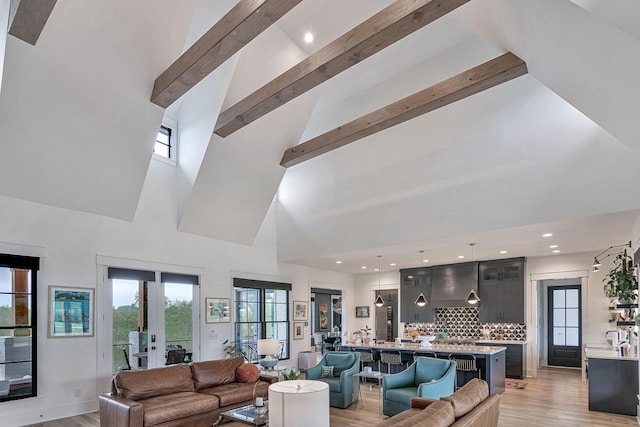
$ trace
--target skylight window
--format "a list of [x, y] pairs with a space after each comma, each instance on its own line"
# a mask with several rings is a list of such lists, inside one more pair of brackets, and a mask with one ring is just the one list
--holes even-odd
[[169, 159], [174, 159], [175, 156], [173, 147], [172, 146], [172, 129], [166, 126], [162, 125], [158, 131], [154, 148], [154, 153], [162, 157]]

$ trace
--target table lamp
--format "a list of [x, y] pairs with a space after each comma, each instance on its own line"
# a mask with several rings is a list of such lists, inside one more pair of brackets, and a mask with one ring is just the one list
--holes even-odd
[[280, 344], [279, 340], [275, 339], [260, 339], [257, 343], [257, 351], [259, 355], [265, 355], [264, 358], [259, 360], [259, 364], [263, 367], [267, 369], [273, 369], [277, 365], [278, 361], [277, 355], [279, 354], [280, 348]]

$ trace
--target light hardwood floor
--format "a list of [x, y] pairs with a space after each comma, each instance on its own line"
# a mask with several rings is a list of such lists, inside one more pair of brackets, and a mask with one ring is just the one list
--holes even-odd
[[[581, 381], [580, 370], [555, 369], [547, 368], [538, 372], [538, 378], [526, 378], [527, 385], [525, 389], [507, 389], [503, 395], [500, 406], [499, 427], [536, 427], [631, 426], [639, 425], [635, 417], [617, 415], [588, 411], [587, 399], [588, 395], [587, 385]], [[378, 391], [375, 385], [371, 392], [367, 386], [362, 386], [364, 405], [362, 401], [357, 404], [356, 408], [340, 409], [331, 408], [331, 427], [374, 427], [381, 419], [378, 414]], [[39, 427], [92, 427], [99, 426], [98, 412], [85, 415], [33, 425]], [[224, 427], [241, 427], [246, 425], [238, 423], [225, 423]]]

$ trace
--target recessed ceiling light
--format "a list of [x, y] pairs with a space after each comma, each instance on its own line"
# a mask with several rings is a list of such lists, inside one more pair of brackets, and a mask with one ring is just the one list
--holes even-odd
[[376, 271], [376, 272], [380, 270], [377, 268], [375, 268], [374, 271]]
[[342, 261], [338, 260], [337, 262], [336, 260], [336, 264], [342, 264]]
[[549, 248], [553, 249], [558, 247], [558, 245], [550, 245]]
[[366, 266], [362, 266], [361, 269], [367, 269], [367, 267]]
[[430, 260], [426, 259], [422, 261], [425, 263], [428, 263], [429, 261]]
[[553, 235], [553, 233], [546, 233], [541, 236], [543, 237], [552, 237]]
[[552, 253], [559, 253], [562, 251], [558, 250], [553, 250]]
[[456, 258], [460, 259], [463, 259], [464, 257], [464, 255], [461, 255]]
[[310, 43], [313, 42], [314, 38], [313, 34], [310, 32], [306, 32], [304, 36], [304, 40], [306, 43]]
[[388, 265], [392, 266], [396, 266], [396, 263], [391, 263]]
[[501, 250], [500, 253], [500, 254], [504, 254], [509, 253], [505, 250]]

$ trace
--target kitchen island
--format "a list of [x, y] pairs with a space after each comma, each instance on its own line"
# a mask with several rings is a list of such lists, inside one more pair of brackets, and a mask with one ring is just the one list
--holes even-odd
[[[380, 361], [380, 350], [397, 350], [401, 352], [402, 360], [410, 364], [413, 360], [413, 352], [419, 352], [428, 351], [436, 353], [438, 358], [448, 359], [450, 354], [473, 354], [476, 358], [478, 366], [480, 370], [480, 377], [488, 383], [490, 395], [504, 393], [505, 385], [505, 347], [465, 345], [438, 344], [434, 344], [429, 348], [422, 347], [420, 344], [406, 343], [400, 344], [390, 343], [366, 345], [345, 343], [339, 347], [344, 351], [354, 351], [360, 349], [371, 349], [373, 353], [373, 359]], [[380, 370], [386, 373], [386, 366], [381, 363]]]
[[610, 350], [602, 348], [592, 348], [586, 347], [585, 352], [587, 363], [588, 391], [588, 400], [589, 410], [635, 416], [637, 415], [638, 393], [639, 388], [638, 381], [638, 356], [621, 356], [617, 350]]

